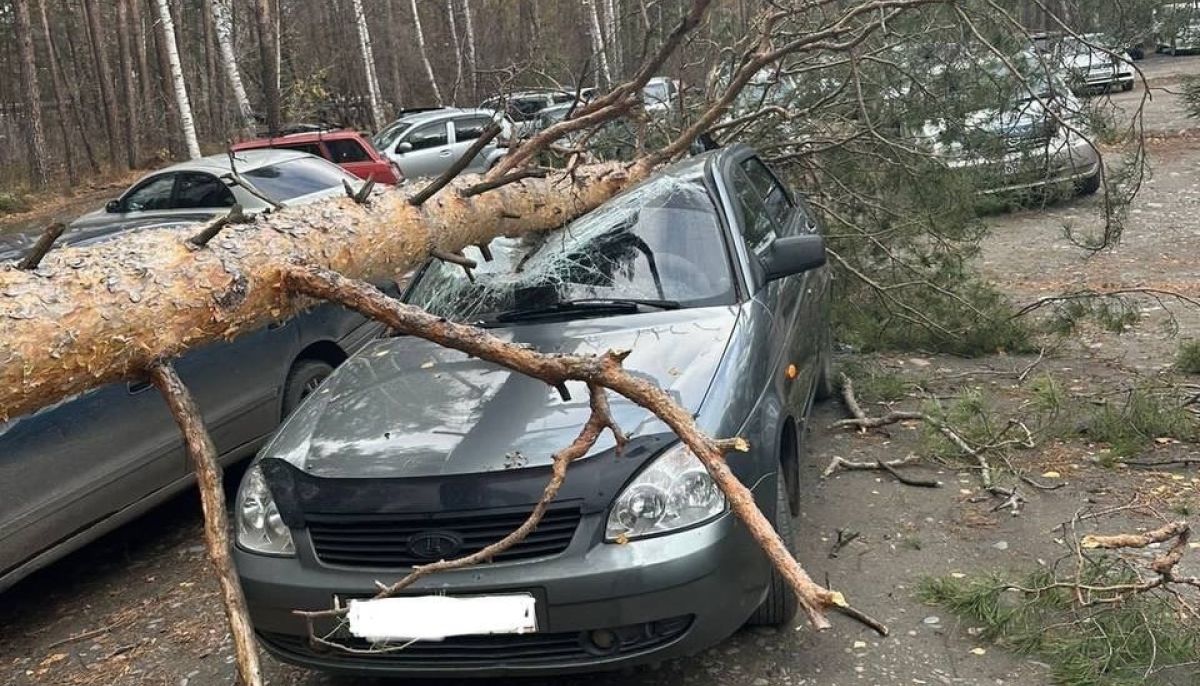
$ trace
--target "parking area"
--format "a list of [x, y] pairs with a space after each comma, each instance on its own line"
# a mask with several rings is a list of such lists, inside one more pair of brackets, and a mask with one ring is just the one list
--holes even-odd
[[[797, 548], [808, 571], [890, 625], [893, 635], [883, 639], [839, 617], [831, 631], [818, 635], [799, 623], [784, 631], [748, 629], [701, 655], [632, 674], [584, 676], [570, 682], [598, 686], [669, 684], [776, 686], [867, 684], [1044, 684], [1044, 665], [977, 642], [966, 628], [915, 599], [914, 586], [926, 575], [1022, 567], [1054, 552], [1047, 531], [1086, 503], [1119, 503], [1126, 495], [1111, 472], [1081, 470], [1065, 489], [1038, 495], [1020, 518], [997, 514], [973, 499], [978, 485], [972, 474], [945, 470], [935, 475], [949, 487], [917, 491], [866, 472], [823, 480], [820, 474], [834, 455], [858, 459], [892, 458], [922, 449], [920, 431], [904, 426], [889, 436], [863, 437], [826, 428], [844, 412], [837, 402], [819, 406], [809, 433], [803, 467], [803, 511], [796, 523]], [[0, 597], [0, 683], [16, 686], [128, 684], [174, 686], [233, 683], [232, 651], [219, 598], [205, 558], [196, 495], [190, 492], [18, 584]], [[1181, 75], [1200, 74], [1200, 56], [1151, 56], [1139, 64], [1151, 88], [1104, 96], [1126, 112], [1147, 97], [1145, 121], [1152, 173], [1132, 207], [1121, 247], [1089, 258], [1063, 238], [1063, 227], [1094, 228], [1096, 197], [989, 218], [994, 233], [985, 246], [980, 268], [1020, 302], [1079, 286], [1102, 289], [1146, 287], [1200, 296], [1194, 269], [1200, 261], [1200, 141], [1178, 95]], [[1146, 301], [1142, 325], [1124, 336], [1097, 335], [1052, 364], [1082, 376], [1118, 369], [1153, 370], [1171, 363], [1176, 340], [1163, 336], [1159, 325], [1173, 318], [1183, 337], [1200, 337], [1200, 319], [1195, 312]], [[1025, 360], [997, 357], [969, 361], [908, 356], [890, 363], [996, 384], [989, 372], [1021, 366]], [[309, 686], [370, 683], [294, 669], [266, 657], [268, 683]], [[858, 532], [855, 542], [831, 555], [839, 531]], [[564, 683], [561, 678], [520, 682], [538, 686]]]

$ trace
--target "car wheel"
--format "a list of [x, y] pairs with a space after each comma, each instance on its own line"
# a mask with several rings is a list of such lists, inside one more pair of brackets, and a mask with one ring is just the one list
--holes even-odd
[[1122, 85], [1122, 91], [1127, 92], [1132, 91], [1134, 87], [1134, 82], [1128, 82], [1123, 84]]
[[[797, 614], [798, 604], [796, 596], [787, 581], [772, 564], [770, 574], [770, 583], [767, 596], [748, 621], [748, 625], [777, 627], [789, 625]], [[777, 476], [777, 500], [775, 508], [774, 527], [790, 554], [795, 555], [794, 535], [787, 494], [782, 471]]]
[[288, 374], [284, 386], [282, 407], [283, 417], [289, 416], [300, 404], [307, 397], [319, 387], [332, 373], [335, 369], [329, 364], [320, 360], [302, 359], [294, 364]]
[[1076, 182], [1076, 193], [1083, 196], [1095, 194], [1099, 190], [1102, 180], [1101, 173], [1098, 169], [1095, 174], [1080, 181]]

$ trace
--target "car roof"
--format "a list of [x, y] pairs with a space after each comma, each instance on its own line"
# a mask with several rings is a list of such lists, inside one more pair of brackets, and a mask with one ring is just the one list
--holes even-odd
[[416, 112], [402, 116], [384, 128], [389, 128], [397, 124], [420, 124], [444, 119], [457, 116], [469, 115], [496, 116], [496, 110], [481, 108], [440, 108], [433, 110]]
[[[299, 151], [268, 148], [261, 149], [239, 150], [234, 155], [237, 171], [243, 172], [289, 161], [295, 159], [311, 156]], [[193, 171], [219, 175], [230, 173], [232, 169], [229, 155], [225, 153], [185, 161], [168, 166], [145, 175], [143, 179], [169, 172], [180, 172]]]
[[358, 139], [362, 137], [362, 133], [352, 129], [338, 129], [337, 130], [310, 132], [300, 132], [273, 137], [259, 138], [242, 141], [232, 146], [234, 150], [239, 150], [289, 144], [318, 142], [322, 140], [351, 139]]

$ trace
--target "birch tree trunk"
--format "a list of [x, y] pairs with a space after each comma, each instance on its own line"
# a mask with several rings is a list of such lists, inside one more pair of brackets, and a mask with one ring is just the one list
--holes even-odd
[[38, 7], [43, 38], [46, 47], [48, 66], [51, 77], [51, 87], [54, 100], [59, 131], [62, 138], [63, 154], [69, 181], [73, 185], [78, 183], [79, 175], [74, 153], [76, 148], [73, 139], [72, 128], [67, 124], [72, 113], [66, 97], [66, 89], [62, 78], [55, 45], [52, 39], [46, 8], [46, 0], [39, 0]]
[[49, 179], [46, 144], [43, 128], [40, 87], [37, 72], [37, 62], [33, 44], [28, 0], [16, 0], [14, 4], [14, 15], [15, 31], [19, 49], [22, 85], [28, 105], [28, 115], [25, 120], [30, 151], [31, 165], [35, 184], [40, 187], [48, 185]]
[[225, 74], [231, 88], [239, 116], [239, 125], [248, 132], [253, 131], [255, 124], [254, 113], [238, 68], [237, 57], [233, 44], [232, 34], [233, 30], [230, 4], [230, 0], [207, 0], [208, 8], [212, 17], [214, 31]]
[[456, 102], [459, 89], [462, 83], [463, 59], [455, 15], [455, 5], [454, 0], [446, 0], [446, 8], [447, 18], [451, 39], [451, 49], [454, 55], [455, 63], [455, 78], [450, 96], [450, 101], [452, 104]]
[[462, 8], [464, 19], [464, 26], [466, 35], [465, 56], [471, 92], [472, 102], [479, 98], [476, 50], [476, 42], [470, 0], [462, 0]]
[[353, 9], [357, 28], [361, 58], [364, 65], [370, 103], [373, 128], [377, 131], [383, 126], [385, 117], [382, 106], [380, 91], [369, 28], [363, 6], [362, 0], [352, 0]]
[[114, 165], [120, 165], [119, 149], [121, 141], [119, 130], [119, 120], [112, 71], [104, 45], [101, 19], [95, 0], [83, 0], [83, 5], [92, 56], [98, 72], [98, 76], [110, 161]]
[[606, 38], [605, 42], [609, 53], [610, 68], [619, 80], [623, 74], [623, 57], [620, 36], [620, 18], [618, 14], [617, 0], [604, 0]]
[[254, 5], [256, 26], [259, 37], [259, 51], [261, 67], [261, 79], [264, 97], [268, 130], [272, 136], [278, 135], [282, 121], [279, 86], [279, 65], [277, 59], [275, 27], [271, 17], [270, 0], [255, 0]]
[[116, 6], [118, 30], [117, 29], [119, 56], [120, 82], [123, 92], [122, 98], [125, 102], [124, 113], [126, 148], [126, 163], [129, 168], [136, 168], [139, 155], [140, 140], [138, 123], [140, 118], [136, 84], [136, 77], [131, 44], [131, 23], [130, 0], [117, 0]]
[[168, 0], [157, 0], [157, 7], [160, 18], [161, 36], [170, 67], [170, 76], [178, 109], [181, 129], [189, 157], [193, 159], [202, 157], [195, 129], [194, 120], [176, 42], [174, 24], [171, 14]]
[[410, 3], [418, 45], [419, 53], [421, 57], [426, 75], [430, 83], [436, 106], [444, 106], [444, 101], [440, 90], [428, 55], [425, 38], [421, 22], [418, 8], [416, 0], [410, 0]]
[[612, 79], [604, 46], [601, 26], [596, 4], [597, 0], [584, 0], [585, 9], [589, 15], [588, 19], [590, 28], [589, 33], [592, 45], [592, 51], [599, 64], [599, 85], [606, 89], [611, 88]]

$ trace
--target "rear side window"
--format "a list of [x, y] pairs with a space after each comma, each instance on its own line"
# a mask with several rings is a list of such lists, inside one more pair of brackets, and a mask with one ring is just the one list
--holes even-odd
[[124, 201], [124, 211], [149, 211], [170, 209], [172, 196], [175, 180], [175, 174], [166, 174], [146, 181], [127, 196]]
[[326, 140], [325, 144], [330, 154], [330, 160], [337, 164], [341, 164], [371, 161], [371, 155], [354, 139], [337, 139], [335, 140]]
[[461, 142], [478, 139], [492, 122], [492, 118], [485, 116], [460, 119], [455, 121], [456, 137], [457, 142]]
[[444, 146], [448, 144], [447, 128], [445, 122], [438, 122], [419, 127], [412, 132], [406, 139], [412, 146], [412, 150], [418, 150]]
[[338, 167], [322, 159], [308, 158], [299, 158], [293, 160], [248, 171], [242, 173], [257, 189], [276, 201], [283, 202], [314, 193], [334, 188], [341, 189], [343, 180], [351, 180], [352, 178]]
[[278, 147], [305, 153], [320, 157], [325, 157], [320, 147], [317, 143], [298, 143], [281, 146]]
[[197, 208], [230, 207], [235, 204], [235, 199], [232, 193], [226, 185], [216, 177], [209, 174], [188, 172], [178, 174], [178, 178], [175, 191], [175, 199], [174, 206], [180, 209]]

